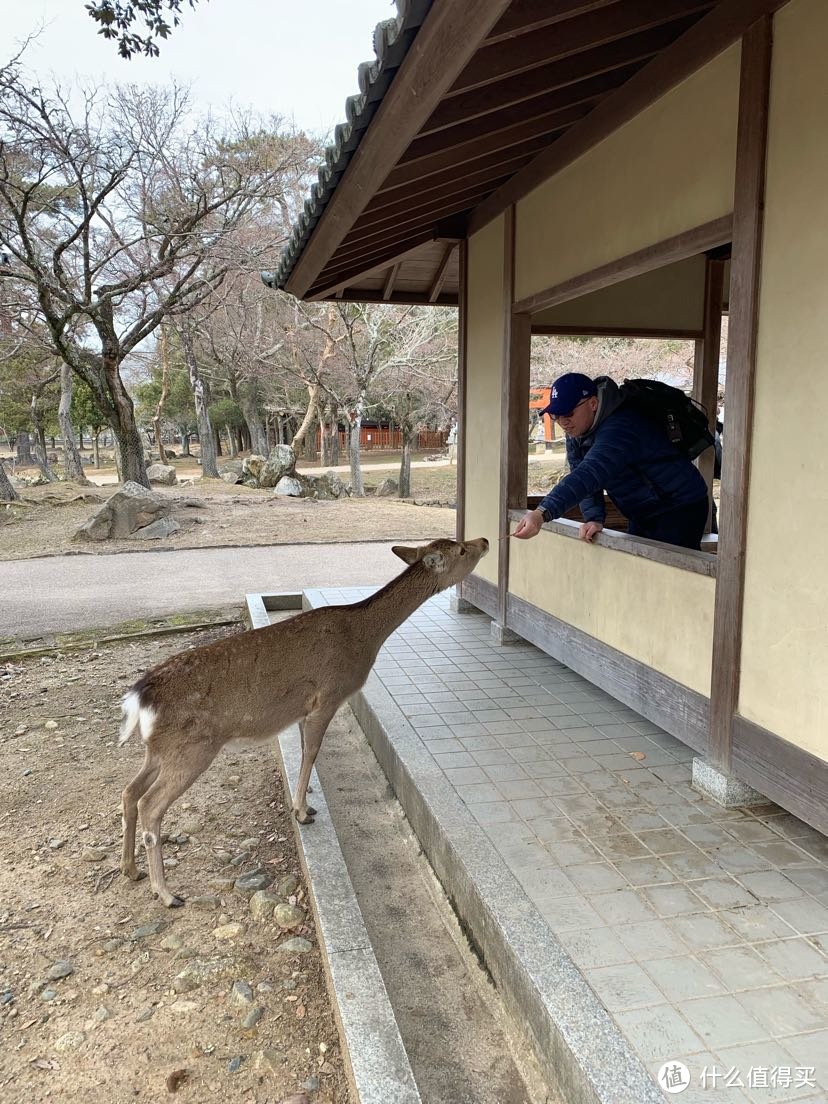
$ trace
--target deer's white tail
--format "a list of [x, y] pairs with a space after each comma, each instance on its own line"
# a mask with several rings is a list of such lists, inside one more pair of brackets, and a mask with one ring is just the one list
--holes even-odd
[[121, 707], [123, 716], [118, 742], [120, 746], [124, 745], [137, 730], [144, 743], [148, 740], [151, 734], [155, 719], [155, 712], [148, 707], [142, 707], [140, 703], [140, 694], [134, 690], [130, 690], [122, 698]]

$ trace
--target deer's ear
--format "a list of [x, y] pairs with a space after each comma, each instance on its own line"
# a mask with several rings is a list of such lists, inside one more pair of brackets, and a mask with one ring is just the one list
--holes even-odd
[[420, 549], [404, 546], [392, 546], [391, 551], [402, 560], [406, 563], [410, 565], [416, 562], [420, 557]]
[[422, 561], [424, 566], [430, 570], [440, 573], [445, 569], [445, 557], [441, 552], [432, 551], [424, 555]]

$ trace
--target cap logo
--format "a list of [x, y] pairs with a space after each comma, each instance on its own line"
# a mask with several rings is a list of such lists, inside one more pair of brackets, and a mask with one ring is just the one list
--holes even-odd
[[558, 393], [557, 389], [553, 387], [552, 390], [551, 394], [553, 398], [557, 398], [558, 397]]

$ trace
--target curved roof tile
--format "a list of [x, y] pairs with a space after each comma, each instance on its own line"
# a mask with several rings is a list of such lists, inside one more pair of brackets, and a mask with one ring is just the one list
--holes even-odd
[[325, 149], [317, 180], [311, 187], [310, 193], [294, 226], [275, 273], [262, 273], [262, 280], [271, 288], [283, 288], [361, 139], [409, 48], [431, 5], [431, 0], [396, 0], [397, 17], [378, 23], [373, 34], [374, 60], [359, 64], [357, 78], [360, 91], [346, 100], [345, 109], [346, 121], [335, 126], [333, 142]]

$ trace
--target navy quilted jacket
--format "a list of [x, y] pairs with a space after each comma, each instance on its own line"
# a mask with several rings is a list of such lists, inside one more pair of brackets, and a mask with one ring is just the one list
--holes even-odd
[[605, 490], [625, 517], [632, 521], [645, 520], [707, 497], [707, 487], [696, 467], [678, 451], [658, 425], [620, 403], [617, 385], [604, 377], [599, 382], [600, 404], [596, 420], [589, 432], [580, 438], [568, 437], [566, 441], [567, 456], [571, 470], [542, 500], [538, 506], [557, 518], [579, 504], [585, 520], [603, 522], [605, 516], [603, 494]]

